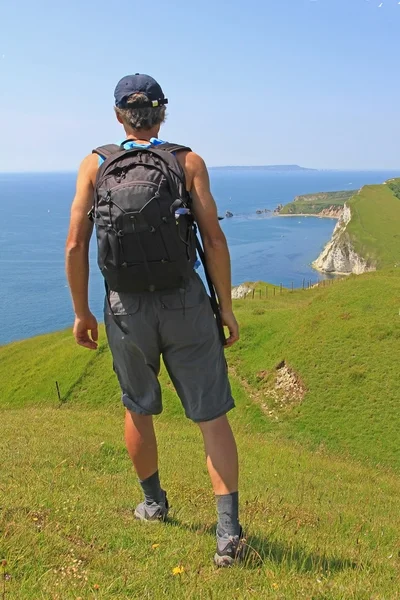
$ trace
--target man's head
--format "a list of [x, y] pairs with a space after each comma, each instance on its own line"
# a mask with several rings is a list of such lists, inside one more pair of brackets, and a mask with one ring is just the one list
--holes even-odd
[[164, 122], [166, 114], [165, 106], [168, 102], [159, 84], [150, 76], [136, 73], [138, 74], [126, 76], [120, 80], [115, 89], [114, 95], [115, 99], [115, 109], [118, 121], [123, 125], [128, 134], [130, 131], [159, 129], [160, 125]]

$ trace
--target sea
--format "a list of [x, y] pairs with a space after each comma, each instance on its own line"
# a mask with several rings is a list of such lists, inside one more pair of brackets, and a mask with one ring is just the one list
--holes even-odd
[[[265, 281], [278, 285], [301, 287], [303, 280], [315, 282], [324, 276], [312, 269], [311, 264], [331, 237], [336, 220], [311, 217], [279, 217], [267, 212], [257, 214], [257, 210], [274, 210], [278, 204], [290, 202], [298, 195], [317, 192], [358, 189], [365, 184], [381, 183], [391, 177], [400, 176], [400, 171], [297, 171], [289, 172], [231, 169], [210, 169], [212, 189], [221, 217], [229, 210], [234, 216], [220, 221], [230, 248], [232, 264], [232, 283], [237, 285], [245, 281]], [[68, 227], [70, 206], [74, 193], [76, 175], [72, 173], [23, 173], [19, 174], [0, 174], [0, 344], [69, 327], [73, 322], [73, 314], [64, 269], [64, 247]], [[96, 250], [94, 236], [90, 248], [90, 304], [92, 312], [101, 320], [104, 291], [103, 281], [96, 263]]]

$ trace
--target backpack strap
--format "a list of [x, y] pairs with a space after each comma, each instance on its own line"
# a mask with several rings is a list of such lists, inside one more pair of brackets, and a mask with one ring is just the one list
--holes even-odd
[[92, 153], [98, 154], [99, 156], [105, 160], [106, 160], [111, 156], [116, 153], [121, 151], [121, 147], [119, 145], [115, 144], [107, 144], [109, 145], [104, 145], [97, 148], [92, 151]]
[[153, 146], [151, 147], [158, 150], [162, 150], [170, 153], [174, 153], [176, 152], [185, 150], [186, 151], [192, 151], [190, 147], [185, 146], [167, 142]]

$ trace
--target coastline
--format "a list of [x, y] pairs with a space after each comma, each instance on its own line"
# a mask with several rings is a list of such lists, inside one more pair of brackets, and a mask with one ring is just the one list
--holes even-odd
[[313, 214], [306, 214], [302, 213], [294, 214], [281, 214], [277, 213], [279, 214], [275, 214], [272, 216], [283, 217], [310, 217], [324, 219], [334, 219], [339, 220], [340, 216], [327, 215]]

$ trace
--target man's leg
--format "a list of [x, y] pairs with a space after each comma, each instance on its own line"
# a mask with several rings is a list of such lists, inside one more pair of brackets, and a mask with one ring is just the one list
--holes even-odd
[[217, 500], [218, 518], [217, 534], [221, 536], [235, 536], [240, 534], [240, 527], [238, 513], [238, 457], [236, 443], [227, 416], [225, 415], [213, 420], [199, 423], [200, 428], [203, 436], [208, 469], [215, 495]]
[[214, 492], [218, 496], [233, 493], [238, 491], [238, 457], [236, 443], [227, 416], [224, 415], [214, 420], [199, 423], [200, 428], [203, 436], [208, 469]]
[[133, 464], [143, 491], [145, 496], [145, 501], [136, 508], [135, 515], [142, 520], [157, 520], [166, 518], [168, 510], [168, 504], [165, 493], [162, 489], [160, 483], [158, 469], [158, 458], [157, 445], [152, 416], [141, 415], [127, 410], [125, 418], [125, 439], [128, 452]]
[[152, 416], [142, 415], [127, 410], [125, 417], [125, 440], [128, 452], [137, 474], [140, 480], [146, 480], [158, 471], [158, 458], [157, 445]]
[[244, 557], [244, 541], [243, 532], [239, 522], [238, 479], [238, 459], [236, 443], [226, 414], [214, 420], [199, 423], [203, 436], [207, 461], [207, 465], [217, 502], [218, 517], [217, 532], [217, 548], [214, 558], [215, 564], [220, 567], [229, 567]]

